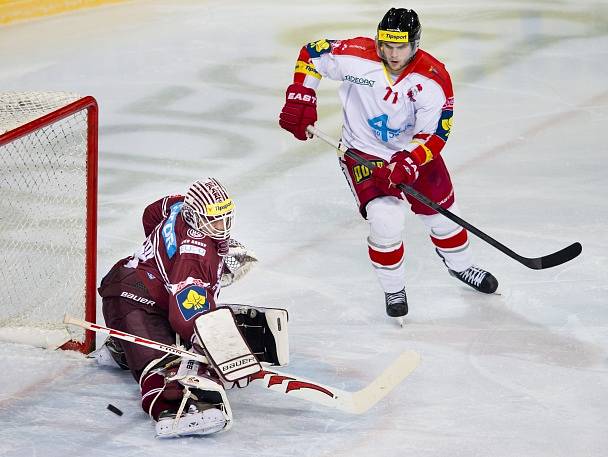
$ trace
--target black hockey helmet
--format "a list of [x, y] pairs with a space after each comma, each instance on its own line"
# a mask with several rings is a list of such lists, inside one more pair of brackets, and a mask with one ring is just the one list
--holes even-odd
[[419, 41], [421, 36], [421, 25], [417, 14], [414, 10], [402, 8], [391, 8], [384, 16], [378, 26], [376, 39], [380, 41], [404, 43]]

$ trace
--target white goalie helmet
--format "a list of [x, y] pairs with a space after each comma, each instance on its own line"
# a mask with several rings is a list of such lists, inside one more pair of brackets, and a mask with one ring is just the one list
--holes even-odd
[[194, 229], [216, 240], [225, 240], [230, 238], [230, 234], [234, 212], [234, 203], [228, 195], [226, 188], [214, 178], [209, 177], [194, 182], [187, 191], [182, 209], [182, 215], [186, 223]]

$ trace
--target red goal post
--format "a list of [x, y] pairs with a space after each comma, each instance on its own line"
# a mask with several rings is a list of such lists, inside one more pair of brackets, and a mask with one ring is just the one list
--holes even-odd
[[96, 264], [98, 141], [98, 105], [93, 97], [61, 92], [0, 92], [0, 177], [0, 253], [2, 293], [0, 297], [0, 340], [39, 346], [78, 350], [87, 353], [95, 348], [94, 332], [74, 332], [63, 325], [63, 314], [75, 313], [90, 321], [96, 320]]

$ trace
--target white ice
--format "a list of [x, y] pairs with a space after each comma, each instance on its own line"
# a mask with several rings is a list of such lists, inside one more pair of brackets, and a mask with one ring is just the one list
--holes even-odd
[[[452, 74], [456, 95], [455, 126], [443, 154], [450, 167], [463, 217], [521, 254], [532, 257], [548, 254], [578, 240], [583, 244], [582, 256], [564, 265], [543, 271], [530, 270], [472, 236], [478, 263], [500, 279], [500, 295], [486, 296], [470, 291], [450, 277], [434, 252], [420, 222], [410, 214], [407, 221], [407, 288], [411, 311], [402, 330], [385, 316], [383, 297], [367, 258], [366, 223], [358, 215], [333, 151], [320, 141], [298, 142], [276, 124], [300, 45], [316, 39], [372, 35], [381, 16], [394, 2], [376, 1], [136, 1], [0, 28], [0, 86], [4, 90], [65, 90], [95, 96], [100, 104], [99, 239], [98, 278], [119, 258], [129, 254], [143, 241], [139, 215], [146, 204], [165, 194], [181, 192], [197, 177], [215, 175], [227, 185], [238, 204], [235, 237], [253, 248], [262, 260], [252, 273], [223, 292], [224, 301], [286, 307], [290, 313], [292, 372], [346, 389], [359, 389], [405, 348], [419, 351], [421, 366], [384, 400], [364, 416], [350, 416], [251, 387], [230, 394], [236, 424], [229, 433], [201, 439], [155, 440], [151, 423], [139, 406], [137, 384], [124, 372], [98, 368], [76, 354], [0, 344], [0, 456], [369, 456], [586, 456], [608, 456], [608, 267], [607, 152], [604, 131], [608, 123], [608, 5], [604, 1], [412, 2], [401, 5], [417, 9], [423, 22], [423, 48], [443, 60]], [[318, 127], [338, 136], [340, 114], [335, 82], [321, 82]], [[125, 412], [120, 418], [105, 409], [109, 402]]]

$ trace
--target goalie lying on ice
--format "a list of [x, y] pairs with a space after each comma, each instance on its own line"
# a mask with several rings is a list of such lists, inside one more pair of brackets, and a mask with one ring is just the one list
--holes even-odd
[[[288, 362], [287, 312], [281, 309], [257, 308], [243, 305], [215, 306], [221, 287], [240, 278], [257, 259], [242, 244], [230, 239], [234, 205], [223, 185], [213, 178], [206, 178], [193, 183], [184, 196], [168, 196], [149, 205], [144, 211], [143, 222], [146, 240], [135, 254], [116, 263], [103, 279], [99, 288], [106, 324], [112, 328], [170, 345], [179, 343], [207, 356], [210, 365], [180, 359], [153, 349], [110, 338], [95, 355], [100, 362], [116, 361], [122, 368], [129, 369], [141, 387], [142, 407], [156, 422], [156, 431], [158, 438], [198, 434], [207, 434], [229, 429], [232, 422], [232, 415], [224, 387], [245, 386], [249, 376], [261, 370], [260, 361], [282, 366]], [[243, 329], [244, 339], [237, 325]]]

